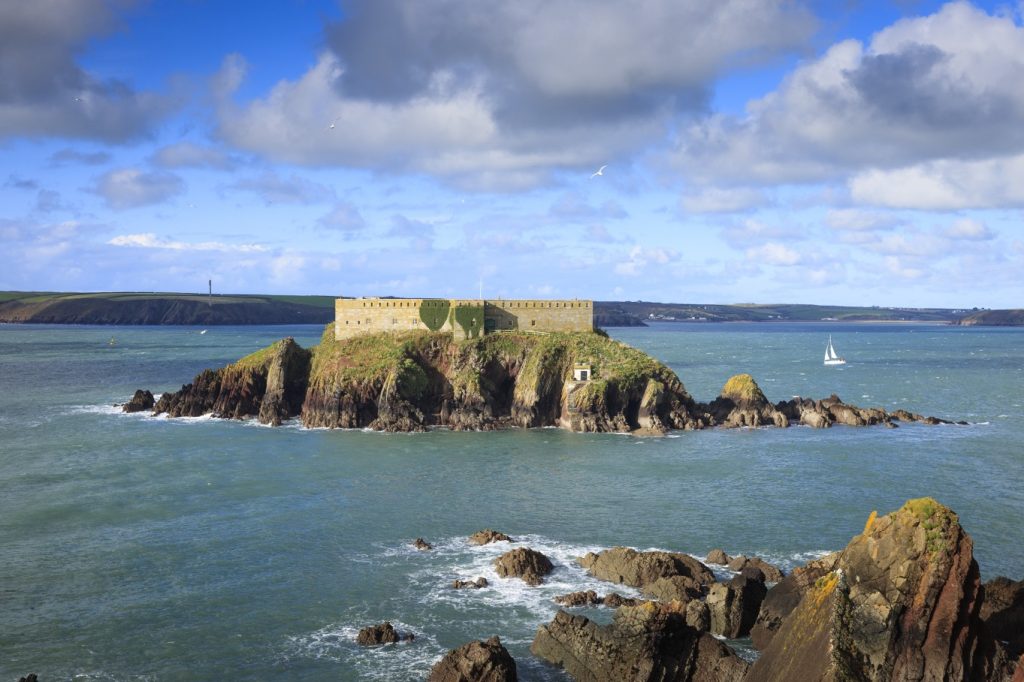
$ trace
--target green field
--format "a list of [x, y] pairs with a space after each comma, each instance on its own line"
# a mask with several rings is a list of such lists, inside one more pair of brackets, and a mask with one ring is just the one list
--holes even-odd
[[44, 303], [49, 301], [64, 300], [99, 299], [115, 301], [170, 300], [189, 300], [215, 304], [234, 303], [262, 303], [273, 301], [333, 309], [335, 297], [311, 295], [257, 295], [235, 294], [215, 294], [211, 296], [204, 294], [169, 292], [33, 292], [7, 291], [0, 293], [0, 302], [17, 301], [24, 303]]

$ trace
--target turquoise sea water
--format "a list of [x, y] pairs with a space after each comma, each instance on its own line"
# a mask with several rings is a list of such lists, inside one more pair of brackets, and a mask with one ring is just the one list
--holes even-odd
[[[1024, 395], [1024, 330], [943, 327], [803, 324], [668, 325], [611, 332], [671, 365], [697, 400], [711, 400], [731, 373], [750, 371], [771, 400], [836, 393], [850, 403], [898, 408], [973, 422], [971, 426], [705, 431], [648, 439], [545, 430], [472, 433], [385, 434], [267, 427], [210, 419], [170, 420], [120, 414], [109, 405], [126, 400], [137, 387], [174, 391], [204, 367], [220, 366], [287, 334], [306, 346], [319, 340], [320, 327], [180, 328], [0, 326], [0, 681], [37, 671], [43, 680], [167, 680], [246, 679], [416, 680], [449, 648], [497, 633], [516, 658], [523, 681], [565, 679], [527, 652], [534, 632], [556, 612], [552, 596], [578, 589], [614, 589], [587, 578], [571, 561], [586, 551], [620, 544], [685, 551], [702, 558], [713, 547], [765, 557], [787, 568], [846, 544], [874, 508], [885, 514], [908, 498], [930, 494], [954, 509], [973, 538], [983, 577], [1024, 577]], [[464, 537], [484, 527], [497, 528], [552, 557], [557, 570], [542, 588], [497, 578], [489, 563], [508, 546], [469, 547]], [[412, 643], [367, 650], [354, 645], [357, 628], [387, 619], [417, 635]], [[850, 364], [828, 369], [821, 362], [828, 333]], [[492, 587], [473, 591], [451, 591], [450, 581], [484, 575]], [[409, 545], [419, 535], [435, 544], [434, 552], [418, 552]]]

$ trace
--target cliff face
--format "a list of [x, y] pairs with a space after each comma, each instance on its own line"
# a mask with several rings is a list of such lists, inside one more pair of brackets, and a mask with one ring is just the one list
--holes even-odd
[[0, 322], [29, 323], [138, 325], [199, 325], [288, 324], [323, 323], [333, 319], [333, 310], [304, 304], [262, 299], [239, 299], [228, 302], [218, 299], [212, 307], [198, 297], [189, 298], [155, 295], [150, 297], [137, 295], [120, 299], [115, 296], [87, 295], [43, 298], [0, 302]]
[[[178, 392], [163, 395], [153, 411], [174, 416], [196, 416], [209, 413], [228, 418], [254, 417], [272, 425], [296, 415], [309, 427], [366, 428], [388, 431], [416, 431], [439, 425], [457, 430], [552, 426], [595, 432], [697, 428], [704, 425], [691, 397], [671, 370], [644, 353], [598, 334], [580, 333], [537, 335], [507, 333], [456, 343], [449, 334], [422, 332], [370, 335], [337, 341], [328, 325], [320, 344], [307, 352], [289, 338], [219, 370], [206, 370]], [[575, 362], [591, 363], [595, 379], [585, 382], [571, 381], [571, 369]]]

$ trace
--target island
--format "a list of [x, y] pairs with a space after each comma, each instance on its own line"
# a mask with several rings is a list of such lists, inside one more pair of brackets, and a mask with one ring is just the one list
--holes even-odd
[[913, 413], [848, 405], [835, 395], [819, 400], [796, 398], [771, 404], [750, 374], [731, 376], [711, 403], [696, 402], [673, 371], [652, 357], [593, 328], [593, 307], [589, 301], [506, 301], [374, 298], [337, 300], [335, 322], [324, 329], [320, 343], [307, 350], [288, 337], [222, 368], [205, 370], [177, 391], [164, 393], [157, 399], [141, 388], [122, 409], [178, 417], [254, 418], [272, 426], [297, 417], [306, 427], [363, 428], [384, 431], [420, 431], [440, 427], [456, 430], [556, 427], [579, 432], [662, 434], [670, 430], [695, 430], [714, 426], [741, 427], [805, 425], [822, 429], [835, 424], [897, 426], [897, 422], [916, 421], [934, 424], [946, 421]]

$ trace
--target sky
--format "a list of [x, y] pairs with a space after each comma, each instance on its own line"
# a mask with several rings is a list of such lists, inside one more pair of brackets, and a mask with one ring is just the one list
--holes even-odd
[[7, 255], [0, 270], [0, 291], [204, 291], [212, 278], [214, 292], [426, 297], [574, 298], [709, 303], [793, 303], [966, 308], [1024, 307], [1024, 2], [693, 0], [293, 0], [259, 3], [218, 0], [0, 0], [0, 238]]

